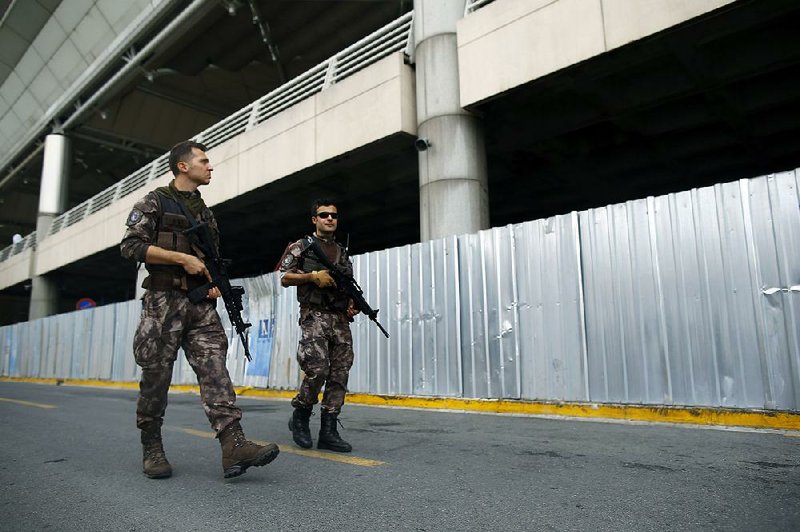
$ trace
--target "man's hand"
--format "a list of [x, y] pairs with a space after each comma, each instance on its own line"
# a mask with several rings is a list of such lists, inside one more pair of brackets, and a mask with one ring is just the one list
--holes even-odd
[[209, 289], [208, 293], [207, 298], [212, 300], [221, 297], [221, 293], [218, 287], [214, 287], [210, 289]]
[[202, 275], [210, 280], [210, 275], [205, 265], [202, 260], [195, 256], [186, 254], [183, 254], [181, 265], [189, 275]]
[[[202, 260], [195, 256], [186, 254], [182, 259], [181, 264], [186, 272], [191, 275], [203, 275], [207, 279], [209, 283], [214, 282], [206, 266]], [[214, 286], [208, 290], [207, 298], [213, 300], [221, 297], [221, 293], [218, 287]]]
[[320, 271], [315, 271], [311, 273], [311, 278], [315, 285], [321, 288], [327, 288], [332, 286], [336, 286], [334, 279], [332, 278], [327, 270]]
[[347, 309], [347, 314], [348, 318], [352, 318], [361, 312], [359, 309], [355, 308], [352, 301], [351, 300]]

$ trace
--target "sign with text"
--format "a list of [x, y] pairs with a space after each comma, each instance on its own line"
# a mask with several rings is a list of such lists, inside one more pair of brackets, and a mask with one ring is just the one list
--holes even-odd
[[259, 376], [268, 377], [270, 365], [273, 340], [274, 324], [274, 320], [268, 319], [258, 320], [258, 327], [254, 334], [250, 335], [250, 348], [253, 359], [247, 366], [246, 374], [252, 376]]

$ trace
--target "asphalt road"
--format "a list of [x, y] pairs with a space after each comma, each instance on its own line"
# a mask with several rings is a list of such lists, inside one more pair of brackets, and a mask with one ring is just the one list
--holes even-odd
[[[249, 469], [243, 477], [223, 480], [219, 447], [212, 435], [196, 394], [171, 394], [164, 432], [165, 447], [175, 473], [171, 479], [150, 480], [141, 473], [141, 451], [134, 423], [135, 391], [1, 382], [0, 387], [0, 530], [138, 530], [413, 531], [478, 530], [800, 530], [800, 434], [739, 431], [664, 425], [614, 423], [384, 408], [345, 405], [342, 435], [352, 443], [355, 451], [348, 455], [317, 451], [305, 452], [293, 445], [287, 428], [291, 407], [286, 401], [241, 398], [244, 431], [253, 439], [277, 441], [283, 452], [270, 466]], [[315, 439], [320, 417], [314, 416], [311, 426]]]

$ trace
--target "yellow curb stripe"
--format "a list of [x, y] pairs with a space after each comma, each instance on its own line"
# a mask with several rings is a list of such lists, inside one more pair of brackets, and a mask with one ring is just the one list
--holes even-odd
[[[321, 451], [299, 449], [286, 445], [280, 444], [280, 452], [344, 463], [367, 467], [373, 467], [386, 464], [385, 462], [348, 455], [333, 454]], [[174, 429], [188, 434], [211, 439], [215, 438], [215, 432], [202, 431], [186, 428], [178, 428]], [[263, 446], [271, 442], [257, 440], [251, 440]]]
[[58, 407], [50, 404], [39, 403], [22, 400], [20, 400], [5, 398], [0, 397], [0, 401], [12, 403], [27, 406], [45, 409], [54, 409]]
[[[375, 406], [385, 406], [511, 414], [555, 416], [689, 424], [735, 426], [766, 429], [789, 430], [800, 430], [800, 412], [691, 407], [572, 403], [552, 403], [517, 400], [489, 399], [472, 399], [432, 397], [385, 396], [355, 393], [347, 396], [348, 403]], [[98, 386], [114, 388], [138, 389], [138, 383], [85, 380], [0, 377], [0, 381], [32, 382], [46, 384], [58, 384], [82, 386]], [[236, 395], [272, 399], [289, 399], [295, 396], [295, 391], [259, 389], [251, 387], [236, 387]], [[199, 387], [195, 385], [172, 385], [170, 391], [199, 393]]]
[[417, 408], [487, 412], [495, 413], [597, 418], [707, 425], [721, 425], [791, 430], [800, 430], [800, 413], [794, 412], [742, 410], [707, 408], [686, 408], [666, 406], [623, 405], [613, 404], [551, 403], [543, 403], [507, 400], [382, 396], [363, 394], [347, 395], [348, 402], [375, 406], [399, 406]]

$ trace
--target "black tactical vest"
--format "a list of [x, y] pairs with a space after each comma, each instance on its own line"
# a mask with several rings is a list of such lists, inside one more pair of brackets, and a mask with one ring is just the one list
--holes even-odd
[[[180, 206], [175, 199], [153, 192], [158, 200], [160, 216], [158, 221], [155, 245], [166, 250], [197, 256], [188, 239], [182, 232], [191, 227], [191, 223], [185, 216]], [[207, 279], [203, 276], [197, 275], [188, 275], [183, 267], [175, 265], [144, 264], [150, 275], [145, 280], [142, 286], [147, 289], [156, 290], [191, 290], [206, 283]]]
[[[347, 295], [336, 287], [320, 288], [313, 283], [307, 283], [297, 286], [297, 298], [302, 308], [308, 308], [332, 311], [345, 311], [349, 304]], [[321, 264], [313, 253], [306, 251], [301, 257], [299, 263], [299, 269], [306, 273], [317, 271], [329, 269]], [[342, 261], [346, 261], [343, 248], [339, 244], [334, 242], [335, 248], [335, 256], [329, 258], [334, 265], [341, 266]], [[324, 252], [329, 246], [324, 241], [317, 240]]]

